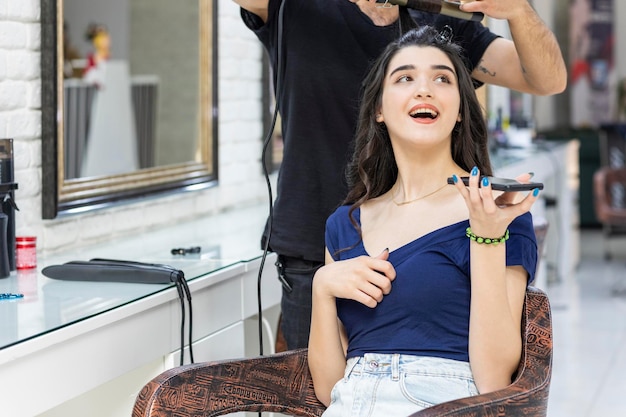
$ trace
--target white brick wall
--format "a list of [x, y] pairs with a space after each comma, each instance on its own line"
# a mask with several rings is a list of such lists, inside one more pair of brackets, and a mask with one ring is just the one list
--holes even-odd
[[262, 50], [258, 41], [240, 20], [238, 6], [231, 0], [219, 0], [218, 10], [219, 28], [218, 40], [219, 92], [218, 158], [220, 178], [218, 186], [207, 190], [166, 196], [102, 210], [45, 221], [41, 220], [41, 141], [40, 58], [40, 0], [1, 0], [0, 5], [0, 138], [14, 138], [15, 174], [19, 187], [16, 196], [19, 211], [16, 218], [17, 235], [37, 235], [40, 253], [57, 252], [148, 230], [197, 217], [206, 216], [235, 207], [267, 201], [267, 192], [260, 162], [263, 132], [261, 120], [261, 64]]

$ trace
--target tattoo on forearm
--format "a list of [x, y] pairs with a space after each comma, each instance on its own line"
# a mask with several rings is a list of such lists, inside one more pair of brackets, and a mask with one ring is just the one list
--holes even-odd
[[494, 72], [492, 72], [481, 63], [484, 61], [481, 61], [478, 66], [478, 70], [485, 74], [495, 77], [496, 73]]

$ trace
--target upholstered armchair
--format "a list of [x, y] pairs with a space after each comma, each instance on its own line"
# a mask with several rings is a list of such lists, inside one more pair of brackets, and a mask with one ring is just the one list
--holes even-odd
[[[322, 414], [324, 407], [316, 398], [307, 363], [307, 349], [301, 349], [259, 357], [184, 365], [164, 372], [145, 385], [137, 397], [132, 417], [196, 417], [216, 416], [245, 411], [252, 412], [272, 412], [296, 416], [316, 417]], [[552, 366], [552, 340], [551, 311], [549, 301], [545, 293], [537, 288], [529, 287], [525, 299], [522, 328], [523, 336], [522, 358], [512, 384], [502, 390], [442, 403], [413, 414], [411, 417], [491, 417], [496, 416], [519, 417], [546, 417]]]

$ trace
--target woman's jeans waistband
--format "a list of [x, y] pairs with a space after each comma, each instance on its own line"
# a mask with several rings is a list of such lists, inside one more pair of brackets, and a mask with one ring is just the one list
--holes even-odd
[[437, 357], [408, 355], [400, 354], [388, 354], [368, 353], [361, 357], [355, 357], [348, 359], [345, 372], [344, 377], [347, 378], [354, 373], [378, 375], [387, 374], [391, 374], [392, 379], [398, 379], [401, 372], [410, 373], [423, 373], [434, 372], [438, 375], [448, 375], [461, 378], [474, 379], [469, 364], [470, 363]]
[[348, 359], [345, 370], [344, 378], [337, 382], [331, 391], [331, 402], [323, 417], [387, 417], [391, 415], [410, 415], [418, 411], [436, 404], [451, 400], [478, 394], [468, 362], [440, 358], [397, 354], [379, 354], [375, 353]]

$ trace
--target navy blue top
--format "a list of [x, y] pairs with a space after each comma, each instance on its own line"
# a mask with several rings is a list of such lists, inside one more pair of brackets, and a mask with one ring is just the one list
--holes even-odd
[[[431, 232], [391, 252], [388, 259], [396, 269], [396, 278], [393, 282], [391, 292], [373, 309], [353, 300], [337, 299], [338, 315], [346, 329], [349, 343], [347, 357], [361, 356], [365, 353], [395, 353], [439, 357], [469, 362], [468, 346], [470, 302], [470, 240], [464, 235], [469, 222], [465, 220]], [[537, 248], [531, 213], [526, 213], [513, 221], [509, 227], [510, 237], [506, 244], [506, 265], [521, 265], [527, 270], [529, 283], [533, 280], [537, 261]], [[350, 222], [348, 215], [349, 206], [341, 206], [327, 220], [326, 241], [329, 251], [335, 260], [348, 259], [367, 254], [358, 232]], [[354, 213], [355, 220], [360, 224], [360, 212], [358, 208]]]

